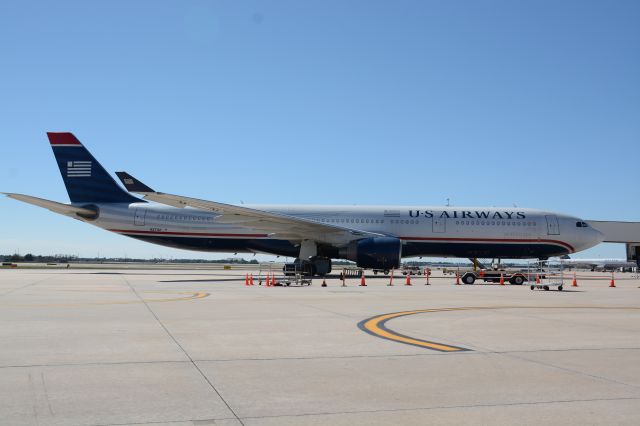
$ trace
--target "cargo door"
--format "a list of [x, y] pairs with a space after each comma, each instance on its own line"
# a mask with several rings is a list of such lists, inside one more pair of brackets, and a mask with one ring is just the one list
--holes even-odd
[[135, 213], [134, 220], [134, 224], [138, 226], [144, 226], [145, 224], [146, 208], [136, 208]]
[[545, 216], [547, 224], [548, 235], [560, 235], [559, 224], [557, 216], [553, 215], [547, 215]]

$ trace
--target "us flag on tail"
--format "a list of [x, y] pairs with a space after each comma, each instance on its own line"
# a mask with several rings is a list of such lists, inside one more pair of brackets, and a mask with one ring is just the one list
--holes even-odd
[[91, 171], [92, 161], [67, 161], [67, 177], [91, 177]]

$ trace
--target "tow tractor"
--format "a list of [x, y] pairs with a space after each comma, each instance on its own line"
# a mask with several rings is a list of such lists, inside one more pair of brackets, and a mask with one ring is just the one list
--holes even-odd
[[504, 270], [489, 270], [481, 269], [477, 271], [469, 271], [464, 273], [461, 278], [462, 282], [469, 285], [474, 284], [476, 280], [482, 280], [485, 282], [492, 282], [496, 283], [500, 282], [501, 275], [505, 282], [516, 285], [521, 285], [527, 281], [527, 275], [522, 272], [516, 271], [517, 272], [512, 272]]

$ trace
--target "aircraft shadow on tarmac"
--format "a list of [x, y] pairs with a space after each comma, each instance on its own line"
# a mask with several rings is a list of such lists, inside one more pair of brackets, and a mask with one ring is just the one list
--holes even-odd
[[237, 275], [218, 275], [202, 273], [198, 274], [194, 273], [167, 273], [163, 274], [157, 273], [147, 273], [125, 272], [75, 272], [70, 274], [81, 275], [128, 275], [151, 276], [183, 276], [187, 275], [190, 276], [229, 277], [234, 277], [229, 279], [229, 280], [233, 279], [237, 280], [244, 279], [244, 276], [241, 277]]
[[178, 280], [160, 280], [157, 282], [166, 283], [178, 283], [201, 282], [217, 282], [240, 281], [244, 281], [244, 277], [237, 277], [233, 278], [222, 278], [200, 279]]

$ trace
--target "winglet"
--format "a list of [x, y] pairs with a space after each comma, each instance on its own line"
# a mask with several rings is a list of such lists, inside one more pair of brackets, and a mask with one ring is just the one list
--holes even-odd
[[129, 174], [125, 172], [116, 172], [116, 174], [121, 181], [125, 187], [129, 192], [142, 193], [151, 193], [155, 192], [155, 191], [134, 177]]

